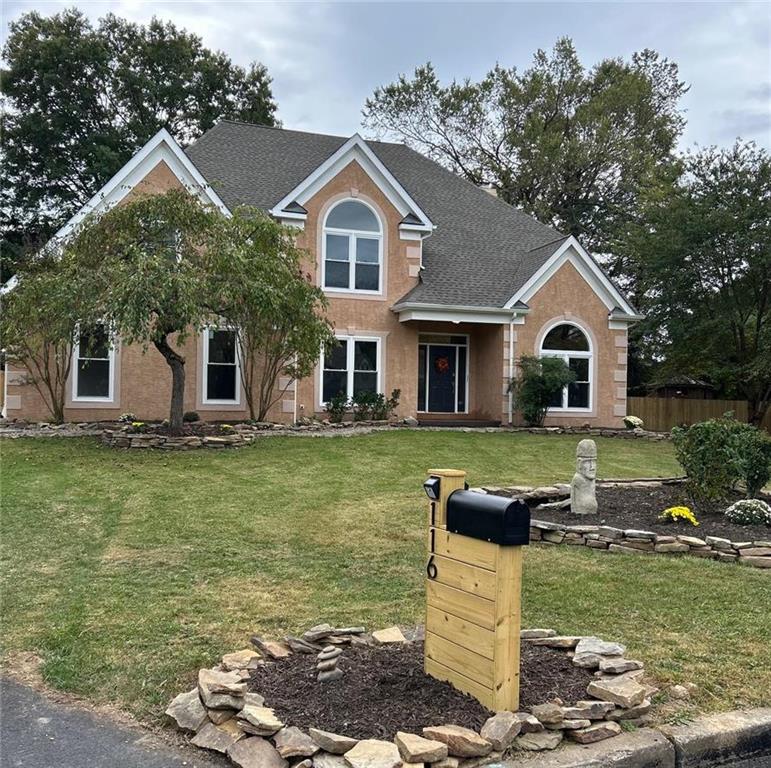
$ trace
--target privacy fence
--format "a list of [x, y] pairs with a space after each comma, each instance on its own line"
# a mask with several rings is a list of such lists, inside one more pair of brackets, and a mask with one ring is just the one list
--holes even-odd
[[[656, 431], [667, 431], [676, 425], [687, 425], [721, 416], [730, 410], [738, 421], [746, 421], [748, 417], [748, 403], [742, 400], [710, 400], [679, 398], [641, 397], [629, 397], [627, 401], [627, 412], [643, 419], [645, 428]], [[771, 411], [764, 418], [763, 427], [771, 433]]]

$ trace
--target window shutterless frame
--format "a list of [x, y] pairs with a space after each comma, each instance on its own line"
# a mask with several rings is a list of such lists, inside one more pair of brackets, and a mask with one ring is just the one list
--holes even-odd
[[[363, 335], [349, 335], [337, 334], [335, 338], [347, 342], [346, 353], [346, 395], [349, 399], [353, 397], [354, 391], [354, 378], [357, 371], [354, 367], [356, 342], [372, 342], [376, 344], [376, 392], [382, 392], [382, 380], [383, 374], [381, 356], [382, 346], [380, 337]], [[319, 403], [322, 409], [326, 407], [327, 403], [324, 399], [324, 373], [326, 369], [325, 360], [325, 351], [323, 350], [320, 358], [319, 395]], [[341, 369], [328, 369], [332, 370], [343, 370]], [[370, 373], [372, 371], [360, 371]]]
[[[561, 358], [569, 366], [571, 359], [582, 360], [587, 360], [587, 379], [574, 382], [588, 385], [588, 405], [584, 407], [569, 406], [569, 385], [562, 389], [562, 406], [550, 406], [548, 410], [551, 413], [570, 413], [585, 414], [593, 411], [594, 399], [594, 356], [591, 338], [584, 328], [579, 325], [574, 321], [561, 320], [552, 324], [544, 330], [539, 353], [540, 357], [554, 357]], [[580, 331], [586, 340], [588, 347], [587, 351], [574, 350], [544, 349], [543, 344], [551, 331], [562, 325], [568, 325]]]
[[[234, 363], [211, 363], [209, 359], [209, 350], [210, 342], [209, 331], [231, 331], [235, 336], [235, 329], [227, 327], [216, 327], [212, 326], [202, 330], [202, 355], [201, 386], [202, 404], [207, 405], [240, 405], [241, 381], [239, 346], [237, 338], [234, 338]], [[218, 365], [235, 367], [234, 399], [208, 399], [208, 370], [210, 365]]]
[[[358, 198], [348, 198], [339, 201], [326, 212], [322, 229], [321, 252], [321, 286], [324, 291], [334, 292], [375, 295], [383, 295], [383, 227], [380, 217], [371, 205]], [[363, 205], [371, 211], [378, 223], [379, 231], [342, 228], [327, 226], [328, 219], [337, 206], [347, 202], [353, 202]], [[358, 251], [357, 244], [359, 240], [366, 240], [377, 241], [378, 290], [356, 288], [356, 281], [357, 265], [368, 266], [374, 266], [372, 261], [357, 261]], [[342, 264], [348, 263], [348, 287], [341, 287], [327, 285], [327, 262]], [[348, 239], [347, 253], [347, 259], [335, 258], [334, 254], [328, 254], [327, 235]]]
[[[115, 370], [115, 356], [116, 352], [114, 340], [112, 334], [107, 333], [108, 348], [107, 357], [82, 357], [80, 353], [80, 328], [79, 325], [76, 329], [76, 342], [73, 346], [71, 371], [72, 385], [72, 403], [114, 403], [114, 394], [115, 384], [114, 380]], [[106, 396], [86, 395], [79, 395], [80, 361], [91, 361], [108, 362], [108, 392]]]

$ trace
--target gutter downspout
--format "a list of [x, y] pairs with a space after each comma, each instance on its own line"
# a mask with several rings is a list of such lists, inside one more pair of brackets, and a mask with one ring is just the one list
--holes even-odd
[[[512, 318], [509, 324], [509, 357], [508, 374], [509, 381], [510, 383], [514, 375], [514, 356], [515, 352], [514, 333], [514, 322]], [[509, 388], [508, 395], [508, 418], [509, 424], [513, 424], [513, 393]]]

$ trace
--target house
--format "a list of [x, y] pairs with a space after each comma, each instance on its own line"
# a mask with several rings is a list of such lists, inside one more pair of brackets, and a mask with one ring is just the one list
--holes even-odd
[[[404, 145], [294, 131], [223, 120], [184, 151], [162, 130], [56, 235], [64, 238], [89, 210], [117, 203], [129, 195], [162, 191], [182, 183], [226, 214], [241, 203], [256, 206], [297, 230], [298, 243], [309, 251], [308, 272], [329, 296], [329, 315], [341, 344], [327, 355], [322, 352], [315, 374], [300, 382], [282, 381], [271, 419], [286, 422], [324, 412], [325, 401], [337, 392], [402, 390], [398, 416], [415, 416], [423, 422], [507, 423], [517, 420], [508, 386], [519, 355], [562, 356], [578, 376], [555, 400], [547, 424], [621, 426], [626, 410], [627, 327], [640, 317], [579, 242], [533, 219]], [[157, 351], [110, 344], [106, 340], [86, 357], [75, 347], [65, 418], [72, 421], [111, 420], [128, 411], [145, 420], [166, 417], [171, 384], [168, 366]], [[232, 332], [212, 327], [184, 346], [187, 373], [185, 407], [212, 421], [247, 418]], [[44, 404], [24, 373], [9, 365], [6, 378], [6, 417], [46, 420]]]

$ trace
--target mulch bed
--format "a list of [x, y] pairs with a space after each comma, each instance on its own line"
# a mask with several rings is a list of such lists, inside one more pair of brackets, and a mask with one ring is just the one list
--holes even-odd
[[[479, 730], [491, 713], [473, 698], [423, 672], [423, 643], [415, 642], [403, 645], [345, 648], [337, 667], [346, 673], [339, 681], [318, 683], [315, 672], [316, 657], [312, 655], [294, 654], [286, 659], [264, 664], [252, 673], [249, 689], [262, 695], [283, 722], [303, 728], [312, 727], [357, 738], [375, 738], [392, 739], [399, 730], [420, 733], [424, 726], [452, 723]], [[520, 710], [560, 697], [566, 705], [586, 698], [586, 687], [593, 678], [591, 672], [574, 666], [565, 652], [522, 642], [521, 648]]]
[[[565, 510], [546, 510], [534, 509], [531, 514], [534, 519], [571, 525], [588, 524], [604, 525], [624, 529], [648, 530], [664, 535], [689, 535], [702, 538], [706, 535], [718, 536], [739, 542], [744, 541], [771, 539], [771, 526], [742, 526], [729, 522], [724, 515], [725, 510], [731, 503], [745, 497], [739, 493], [733, 493], [725, 502], [709, 503], [697, 503], [690, 498], [684, 485], [665, 485], [660, 487], [597, 487], [598, 514], [591, 516], [576, 516]], [[696, 515], [700, 526], [694, 526], [686, 521], [676, 522], [665, 522], [657, 519], [662, 511], [673, 506], [689, 506]], [[771, 496], [760, 495], [764, 501], [771, 504]]]

